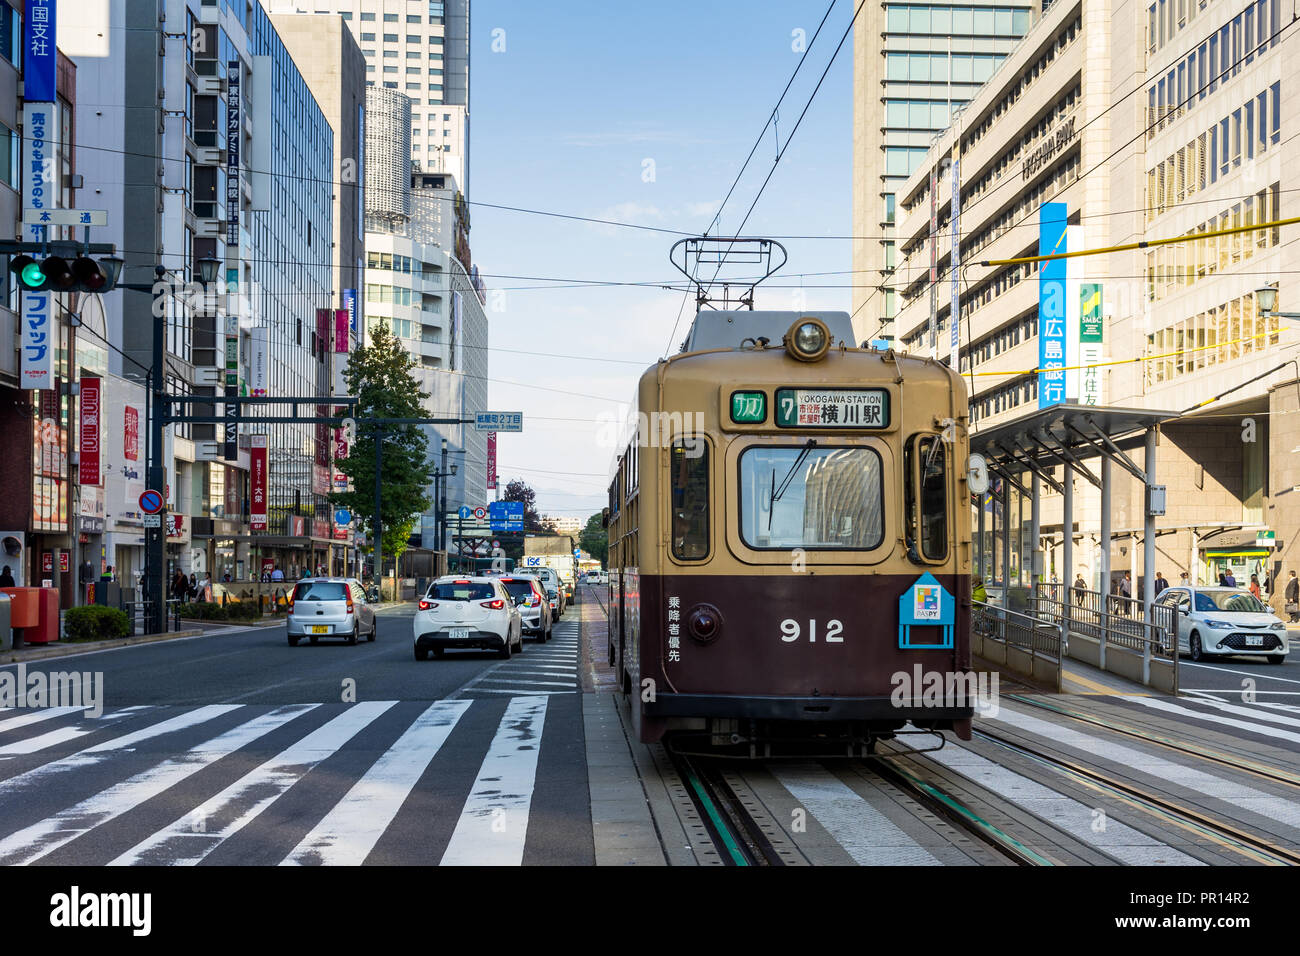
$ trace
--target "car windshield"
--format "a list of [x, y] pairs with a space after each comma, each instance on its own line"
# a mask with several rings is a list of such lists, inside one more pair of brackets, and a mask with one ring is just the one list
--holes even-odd
[[1228, 589], [1199, 590], [1196, 594], [1196, 611], [1238, 613], [1266, 613], [1270, 610], [1248, 591]]
[[532, 596], [533, 592], [532, 588], [533, 582], [525, 579], [507, 579], [503, 578], [502, 582], [512, 597], [516, 598]]
[[430, 589], [429, 598], [445, 600], [468, 600], [489, 599], [497, 597], [491, 584], [465, 581], [435, 583]]
[[337, 582], [329, 582], [310, 581], [300, 583], [295, 587], [294, 601], [340, 601], [345, 599], [345, 584]]

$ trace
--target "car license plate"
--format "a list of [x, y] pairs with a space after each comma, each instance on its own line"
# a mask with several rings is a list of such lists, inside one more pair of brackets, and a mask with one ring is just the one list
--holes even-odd
[[311, 633], [318, 634], [325, 634], [329, 633], [329, 627], [324, 625], [315, 625], [311, 627]]
[[469, 628], [452, 628], [448, 630], [450, 639], [468, 639], [469, 635]]
[[1263, 635], [1246, 635], [1246, 646], [1257, 647], [1262, 646], [1263, 642]]

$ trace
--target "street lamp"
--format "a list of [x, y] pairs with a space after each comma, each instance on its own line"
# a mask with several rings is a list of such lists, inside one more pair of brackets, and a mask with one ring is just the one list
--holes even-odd
[[1256, 300], [1261, 312], [1265, 316], [1273, 316], [1290, 319], [1300, 319], [1300, 313], [1294, 312], [1276, 312], [1278, 289], [1274, 286], [1267, 286], [1255, 290]]

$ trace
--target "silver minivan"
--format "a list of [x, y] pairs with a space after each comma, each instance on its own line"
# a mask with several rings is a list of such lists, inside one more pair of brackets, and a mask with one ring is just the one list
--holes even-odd
[[289, 611], [287, 619], [287, 638], [290, 646], [296, 646], [304, 636], [314, 645], [322, 636], [345, 638], [348, 644], [355, 644], [364, 635], [368, 641], [375, 641], [377, 625], [374, 610], [359, 580], [351, 578], [322, 577], [302, 580], [295, 587], [289, 601]]
[[516, 570], [521, 574], [531, 575], [538, 578], [544, 589], [551, 606], [551, 613], [552, 621], [558, 621], [565, 609], [566, 603], [561, 580], [557, 572], [549, 567], [524, 567]]

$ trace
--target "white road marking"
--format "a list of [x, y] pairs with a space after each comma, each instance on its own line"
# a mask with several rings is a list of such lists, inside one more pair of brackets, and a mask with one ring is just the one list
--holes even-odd
[[105, 714], [97, 718], [88, 718], [89, 724], [66, 726], [34, 737], [28, 738], [0, 747], [0, 759], [34, 753], [96, 732], [116, 720], [135, 715], [144, 710], [149, 710], [149, 706], [135, 706]]
[[[464, 692], [468, 693], [503, 694], [517, 696], [521, 696], [521, 692], [518, 688], [512, 689], [500, 689], [481, 687], [474, 687]], [[540, 689], [531, 689], [527, 691], [527, 696], [562, 694], [567, 694], [576, 693], [576, 689], [572, 688], [568, 690], [557, 691]]]
[[520, 696], [509, 702], [441, 861], [441, 865], [485, 865], [516, 866], [522, 863], [539, 752], [548, 701], [544, 696]]
[[1103, 759], [1251, 812], [1265, 818], [1276, 820], [1293, 829], [1300, 830], [1300, 805], [1290, 800], [1181, 764], [1026, 714], [1004, 706], [992, 722], [1008, 724], [1052, 742], [1076, 749], [1086, 754], [1089, 760]]
[[0, 782], [0, 794], [10, 793], [52, 775], [76, 769], [81, 769], [110, 759], [112, 755], [126, 751], [141, 742], [208, 721], [231, 711], [239, 709], [239, 705], [207, 705], [120, 737], [116, 737], [53, 762], [47, 763]]
[[145, 802], [222, 758], [318, 706], [310, 704], [283, 707], [258, 717], [188, 751], [161, 763], [7, 837], [0, 841], [0, 863], [8, 865], [28, 863], [52, 851], [105, 822]]
[[838, 842], [854, 861], [861, 865], [911, 865], [938, 866], [942, 863], [860, 795], [827, 770], [814, 764], [768, 764], [767, 769], [810, 815]]
[[0, 732], [6, 732], [46, 720], [88, 710], [88, 707], [72, 706], [62, 706], [33, 710], [7, 708], [2, 712], [13, 713], [16, 715], [0, 720]]
[[1181, 716], [1187, 716], [1292, 742], [1300, 742], [1300, 734], [1262, 725], [1261, 721], [1280, 724], [1284, 726], [1300, 727], [1300, 719], [1262, 710], [1235, 705], [1225, 702], [1197, 698], [1200, 703], [1227, 713], [1244, 715], [1250, 717], [1250, 721], [1235, 719], [1182, 706], [1156, 698], [1123, 697], [1147, 708]]
[[1093, 831], [1095, 809], [959, 745], [925, 753], [926, 758], [954, 770], [1014, 804], [1033, 813], [1085, 843], [1127, 865], [1175, 865], [1180, 866], [1205, 865], [1203, 862], [1113, 818], [1107, 819], [1104, 831]]
[[109, 865], [196, 865], [227, 839], [241, 830], [311, 769], [332, 754], [394, 705], [397, 701], [369, 701], [351, 705], [343, 712], [210, 798], [186, 816], [148, 838], [111, 861]]
[[390, 824], [429, 763], [438, 752], [460, 719], [471, 705], [471, 701], [440, 701], [427, 708], [349, 791], [316, 825], [280, 865], [361, 865]]
[[574, 686], [573, 682], [549, 681], [541, 681], [522, 679], [515, 679], [487, 678], [483, 683], [491, 683], [517, 685], [533, 685], [559, 687], [570, 687]]

